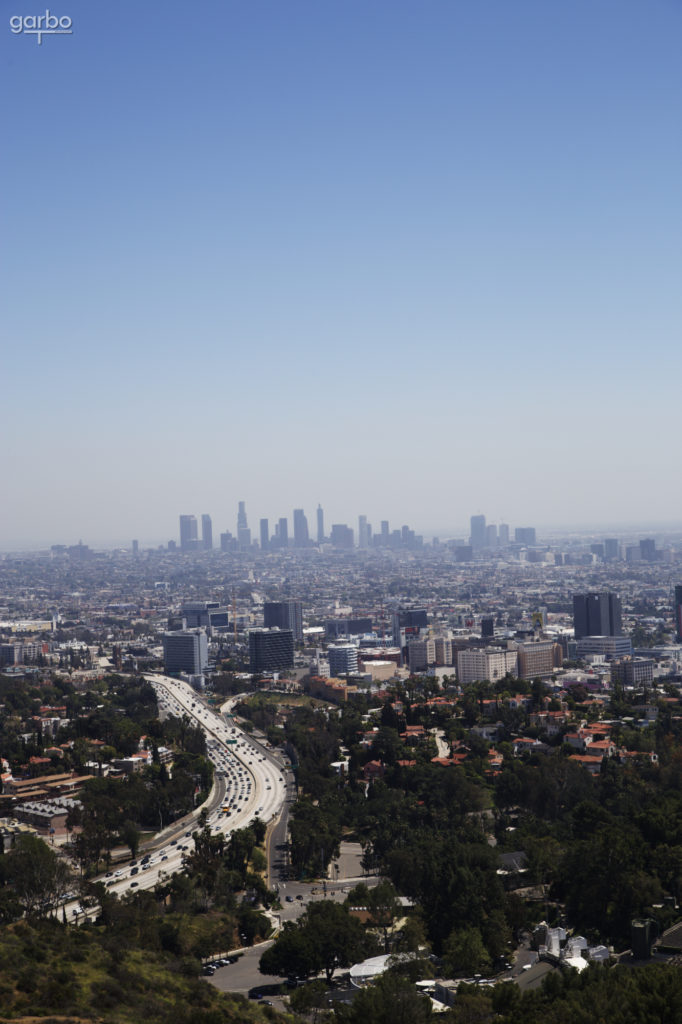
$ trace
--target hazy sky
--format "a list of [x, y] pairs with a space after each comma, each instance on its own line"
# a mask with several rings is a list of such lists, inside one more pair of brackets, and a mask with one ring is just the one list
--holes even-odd
[[680, 448], [682, 205], [682, 4], [675, 0], [211, 0], [189, 4], [58, 0], [49, 9], [72, 20], [72, 35], [43, 37], [11, 32], [9, 17], [44, 13], [44, 6], [18, 0], [3, 15], [3, 337], [0, 367], [0, 544], [175, 538], [178, 513], [211, 513], [215, 532], [235, 528], [237, 500], [246, 499], [251, 525], [304, 506], [312, 523], [318, 500], [331, 521], [355, 522], [358, 512], [425, 530], [456, 531], [475, 511], [513, 525], [682, 519]]

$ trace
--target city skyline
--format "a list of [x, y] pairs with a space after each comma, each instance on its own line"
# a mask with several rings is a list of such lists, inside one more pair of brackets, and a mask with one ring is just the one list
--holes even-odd
[[[631, 542], [639, 546], [652, 536], [660, 540], [682, 543], [682, 525], [674, 522], [611, 522], [583, 524], [519, 524], [499, 521], [493, 524], [485, 514], [477, 513], [461, 524], [423, 530], [418, 523], [407, 524], [397, 519], [374, 519], [351, 512], [345, 517], [328, 515], [326, 507], [318, 502], [310, 514], [309, 522], [314, 513], [318, 524], [320, 510], [326, 525], [324, 543], [330, 543], [332, 526], [346, 527], [353, 533], [353, 548], [360, 549], [364, 546], [373, 549], [376, 544], [359, 545], [358, 519], [367, 519], [373, 537], [388, 536], [407, 527], [428, 545], [435, 537], [444, 542], [456, 540], [467, 546], [472, 539], [471, 525], [474, 519], [482, 518], [487, 521], [487, 527], [506, 527], [509, 536], [495, 543], [473, 544], [473, 552], [510, 544], [533, 544], [527, 533], [528, 529], [535, 534], [537, 546], [551, 544], [559, 538], [584, 537], [608, 542], [608, 538], [615, 535], [619, 543]], [[167, 536], [161, 533], [149, 536], [139, 534], [135, 537], [100, 537], [96, 532], [83, 536], [51, 536], [38, 543], [0, 546], [0, 554], [21, 551], [40, 551], [55, 545], [83, 544], [101, 550], [131, 548], [135, 551], [175, 545], [178, 552], [221, 551], [221, 535], [228, 534], [238, 543], [241, 512], [234, 510], [220, 518], [208, 513], [184, 513], [174, 516]], [[282, 524], [287, 524], [286, 542], [283, 546], [293, 551], [302, 546], [296, 544], [293, 528], [295, 508], [282, 517], [279, 511], [273, 517], [261, 517], [257, 509], [253, 516], [254, 529], [247, 525], [245, 541], [242, 550], [262, 546], [264, 524], [267, 524], [267, 536], [273, 552], [281, 547], [275, 543]], [[317, 531], [309, 530], [309, 542], [302, 547], [315, 547], [319, 542]], [[249, 501], [241, 500], [236, 504], [250, 522]], [[213, 545], [204, 544], [203, 526], [208, 526]], [[183, 521], [186, 541], [183, 547]]]
[[317, 501], [325, 507], [326, 524], [388, 518], [429, 535], [461, 530], [479, 508], [494, 522], [566, 525], [672, 522], [682, 504], [676, 416], [682, 355], [678, 271], [682, 258], [680, 6], [660, 0], [578, 0], [566, 6], [540, 0], [437, 3], [379, 0], [369, 3], [205, 3], [198, 17], [179, 4], [157, 11], [121, 0], [115, 11], [90, 0], [71, 0], [72, 34], [42, 41], [6, 29], [0, 40], [13, 99], [5, 130], [4, 314], [0, 550], [63, 542], [162, 542], [173, 536], [180, 509], [210, 510], [215, 534], [231, 526], [234, 499], [247, 495], [255, 537], [260, 519], [302, 506], [313, 538]]

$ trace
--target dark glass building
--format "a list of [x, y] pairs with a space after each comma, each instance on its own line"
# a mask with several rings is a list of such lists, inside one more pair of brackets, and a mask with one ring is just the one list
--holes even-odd
[[302, 642], [303, 638], [302, 627], [302, 602], [297, 600], [276, 602], [264, 602], [264, 627], [269, 628], [277, 628], [283, 630], [292, 630], [295, 641]]
[[604, 591], [573, 595], [573, 611], [575, 640], [590, 636], [619, 636], [623, 634], [620, 596], [612, 592]]
[[268, 629], [256, 629], [249, 632], [249, 653], [250, 671], [254, 673], [274, 671], [292, 668], [294, 664], [294, 636], [292, 630]]

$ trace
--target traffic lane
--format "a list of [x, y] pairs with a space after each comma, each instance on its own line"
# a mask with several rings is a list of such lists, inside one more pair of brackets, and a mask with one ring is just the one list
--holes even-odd
[[[154, 675], [153, 680], [173, 695], [187, 713], [203, 726], [214, 738], [226, 746], [229, 738], [240, 736], [236, 751], [232, 745], [228, 752], [248, 770], [245, 760], [249, 753], [255, 760], [251, 763], [251, 767], [267, 765], [267, 769], [259, 770], [265, 784], [262, 804], [267, 806], [269, 812], [277, 807], [280, 800], [284, 800], [283, 778], [280, 782], [281, 767], [275, 760], [269, 758], [267, 750], [246, 742], [246, 734], [235, 725], [227, 726], [220, 715], [206, 708], [199, 702], [196, 694], [190, 688], [161, 676]], [[272, 799], [267, 799], [267, 785], [270, 781], [273, 794]]]
[[[119, 897], [138, 889], [150, 889], [160, 882], [164, 882], [173, 874], [183, 870], [183, 855], [194, 850], [193, 844], [180, 842], [181, 838], [190, 839], [192, 830], [187, 831], [187, 820], [178, 823], [174, 830], [171, 825], [161, 843], [157, 837], [144, 845], [142, 853], [154, 853], [154, 863], [145, 869], [142, 864], [133, 875], [135, 865], [129, 861], [120, 870], [124, 873], [117, 878], [111, 873], [102, 874], [96, 879], [106, 885], [107, 890]], [[273, 778], [261, 771], [254, 772], [249, 770], [234, 750], [226, 747], [236, 763], [242, 765], [253, 781], [252, 792], [242, 806], [235, 809], [229, 819], [223, 820], [214, 814], [224, 799], [227, 782], [224, 778], [216, 775], [214, 796], [202, 806], [208, 813], [208, 821], [215, 834], [220, 833], [228, 837], [232, 830], [249, 824], [255, 817], [254, 808], [258, 801], [257, 775], [261, 780], [263, 805], [261, 813], [270, 813], [276, 803]], [[206, 713], [202, 713], [200, 708], [191, 706], [194, 694], [190, 693], [185, 695], [186, 711], [208, 733], [219, 739], [213, 726], [222, 732], [225, 728], [218, 716], [213, 715], [215, 723], [208, 723], [200, 720], [200, 716], [206, 719]], [[68, 917], [80, 918], [82, 909], [78, 900], [72, 900], [62, 906]], [[151, 680], [170, 693], [171, 688], [165, 678], [156, 676]], [[266, 802], [265, 798], [271, 793], [272, 797]]]
[[[219, 775], [216, 779], [217, 793], [203, 806], [209, 813], [208, 821], [214, 834], [229, 835], [234, 829], [247, 826], [257, 815], [267, 819], [275, 814], [284, 800], [283, 784], [279, 782], [279, 767], [271, 765], [251, 747], [246, 748], [241, 732], [233, 732], [234, 727], [228, 728], [219, 716], [197, 703], [197, 695], [188, 687], [186, 691], [175, 681], [155, 674], [149, 679], [167, 692], [168, 700], [173, 699], [216, 741], [223, 744], [224, 751], [234, 765], [241, 768], [251, 777], [252, 789], [246, 800], [237, 802], [228, 820], [215, 813], [225, 795], [227, 780]], [[157, 856], [165, 855], [169, 858], [164, 868], [139, 879], [127, 874], [115, 883], [109, 882], [109, 886], [118, 896], [137, 888], [150, 888], [158, 882], [183, 867], [181, 856], [175, 857], [181, 844], [176, 841], [169, 843], [167, 836], [159, 847], [152, 841], [145, 849], [154, 850]], [[240, 734], [240, 742], [234, 746], [227, 744], [227, 739]], [[184, 824], [171, 834], [181, 838]], [[245, 763], [250, 753], [252, 764]], [[106, 884], [106, 875], [99, 878]], [[242, 751], [234, 748], [244, 744]]]
[[[295, 921], [303, 914], [309, 904], [325, 900], [339, 903], [343, 903], [355, 883], [347, 883], [343, 885], [334, 885], [321, 882], [311, 883], [299, 881], [283, 881], [275, 884], [275, 890], [278, 894], [281, 905], [280, 916], [282, 921]], [[372, 880], [372, 884], [376, 884], [376, 880]]]

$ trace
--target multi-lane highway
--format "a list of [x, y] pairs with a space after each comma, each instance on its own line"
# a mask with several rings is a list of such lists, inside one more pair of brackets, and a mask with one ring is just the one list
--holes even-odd
[[[196, 819], [202, 809], [206, 811], [208, 825], [213, 833], [228, 836], [233, 830], [245, 827], [258, 817], [266, 823], [278, 815], [285, 801], [287, 791], [286, 770], [267, 749], [252, 739], [234, 723], [206, 706], [198, 695], [188, 684], [163, 675], [150, 674], [145, 677], [155, 688], [161, 716], [186, 716], [202, 727], [206, 737], [207, 753], [214, 766], [215, 782], [212, 792], [205, 804], [195, 812], [195, 820], [170, 826], [145, 845], [145, 850], [138, 857], [118, 866], [99, 878], [111, 892], [121, 895], [137, 888], [151, 888], [182, 868], [184, 855], [193, 850], [192, 830], [196, 828]], [[66, 905], [66, 913], [72, 919], [83, 919], [87, 914], [74, 900]], [[221, 708], [227, 712], [238, 698], [234, 698]]]

